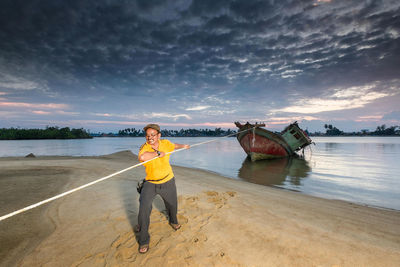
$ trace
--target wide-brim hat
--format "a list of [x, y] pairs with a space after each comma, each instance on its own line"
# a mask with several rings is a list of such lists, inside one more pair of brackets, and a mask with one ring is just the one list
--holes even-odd
[[145, 132], [150, 128], [156, 130], [158, 132], [160, 132], [160, 126], [156, 124], [150, 124], [146, 125], [143, 129]]

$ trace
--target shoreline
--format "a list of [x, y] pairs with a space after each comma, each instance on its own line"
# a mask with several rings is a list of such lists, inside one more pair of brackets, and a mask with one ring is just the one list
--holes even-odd
[[[144, 168], [139, 167], [57, 200], [0, 222], [0, 256], [0, 266], [36, 266], [40, 265], [103, 266], [139, 264], [152, 265], [158, 264], [191, 266], [212, 265], [258, 265], [262, 264], [277, 265], [292, 265], [351, 266], [355, 264], [374, 266], [390, 265], [400, 260], [400, 225], [400, 211], [382, 209], [339, 200], [325, 199], [281, 188], [263, 186], [222, 176], [206, 170], [173, 166], [178, 190], [178, 218], [182, 224], [182, 229], [176, 232], [171, 231], [165, 218], [162, 200], [156, 197], [151, 218], [150, 232], [151, 236], [150, 251], [144, 255], [137, 254], [137, 244], [132, 228], [137, 223], [138, 197], [135, 183], [144, 176]], [[0, 158], [0, 168], [7, 171], [7, 175], [24, 183], [31, 182], [30, 187], [39, 186], [34, 197], [22, 191], [23, 200], [12, 201], [7, 194], [19, 194], [8, 190], [13, 187], [0, 174], [0, 203], [7, 201], [7, 206], [1, 210], [1, 215], [31, 204], [25, 198], [43, 200], [48, 187], [40, 187], [40, 181], [47, 178], [55, 195], [138, 163], [137, 158], [129, 151], [122, 151], [110, 155], [81, 157], [58, 156], [48, 156], [32, 158], [14, 157]], [[12, 240], [19, 245], [13, 247], [7, 240]], [[32, 170], [36, 171], [36, 177], [32, 180]], [[17, 220], [26, 223], [17, 226]], [[38, 230], [38, 225], [47, 226]], [[27, 242], [25, 236], [32, 236]]]
[[[400, 193], [399, 189], [399, 182], [396, 178], [400, 173], [395, 160], [400, 155], [399, 150], [395, 148], [393, 156], [388, 149], [393, 145], [398, 148], [399, 142], [383, 138], [373, 138], [368, 141], [363, 138], [351, 138], [351, 141], [335, 137], [315, 139], [316, 145], [306, 152], [304, 160], [292, 159], [285, 166], [284, 159], [269, 163], [260, 161], [250, 165], [246, 159], [246, 155], [235, 138], [217, 142], [218, 146], [213, 144], [207, 149], [207, 145], [198, 147], [194, 150], [176, 153], [171, 158], [171, 163], [187, 167], [197, 167], [215, 172], [224, 176], [270, 186], [275, 185], [289, 189], [299, 190], [305, 194], [315, 195], [327, 199], [340, 199], [368, 206], [400, 210], [400, 202], [396, 201], [396, 195]], [[117, 140], [95, 139], [98, 141], [82, 141], [61, 142], [63, 141], [16, 143], [6, 142], [2, 156], [24, 156], [32, 152], [37, 155], [92, 156], [114, 153], [129, 148], [133, 153], [137, 153], [140, 146], [144, 140], [140, 138], [120, 138]], [[189, 138], [188, 143], [194, 143], [211, 140], [207, 138]], [[348, 152], [341, 153], [335, 148], [331, 152], [325, 153], [332, 146], [339, 146]], [[380, 155], [376, 160], [368, 156], [369, 150]], [[370, 168], [363, 168], [368, 164], [375, 166], [376, 173]], [[332, 160], [341, 162], [341, 166], [335, 166]], [[176, 138], [175, 142], [185, 142]], [[354, 162], [351, 158], [357, 155]], [[275, 175], [270, 175], [271, 171]]]
[[198, 171], [204, 171], [209, 173], [215, 175], [230, 179], [235, 181], [239, 181], [253, 184], [258, 186], [262, 186], [271, 188], [285, 191], [298, 193], [303, 195], [315, 197], [328, 200], [336, 201], [342, 201], [353, 204], [357, 205], [362, 206], [373, 208], [390, 211], [400, 212], [400, 209], [391, 208], [375, 205], [368, 204], [360, 202], [358, 202], [347, 200], [339, 199], [324, 197], [303, 192], [304, 191], [277, 186], [279, 185], [266, 185], [250, 182], [252, 181], [247, 181], [243, 179], [225, 175], [221, 173], [214, 171], [200, 168], [183, 166], [181, 165], [175, 165], [171, 164], [171, 166], [175, 167], [179, 167], [191, 169]]
[[[254, 184], [259, 186], [263, 186], [285, 191], [298, 193], [303, 195], [315, 197], [328, 200], [337, 201], [335, 200], [342, 201], [357, 205], [362, 206], [384, 210], [391, 211], [400, 212], [399, 209], [390, 208], [381, 206], [368, 204], [360, 202], [331, 198], [324, 197], [303, 192], [299, 190], [281, 187], [277, 185], [266, 185], [254, 183], [242, 179], [229, 176], [223, 174], [215, 171], [200, 168], [184, 166], [182, 165], [177, 165], [171, 164], [172, 167], [180, 167], [185, 168], [192, 169], [196, 171], [203, 171], [207, 172], [211, 174], [238, 181]], [[29, 157], [27, 156], [18, 156], [0, 157], [0, 161], [5, 160], [12, 160], [33, 159], [53, 160], [62, 159], [75, 159], [79, 158], [92, 159], [100, 158], [109, 155], [117, 154], [123, 152], [128, 152], [124, 150], [115, 153], [103, 155], [81, 156], [66, 156], [50, 155]], [[130, 151], [129, 151], [134, 157], [138, 156]]]

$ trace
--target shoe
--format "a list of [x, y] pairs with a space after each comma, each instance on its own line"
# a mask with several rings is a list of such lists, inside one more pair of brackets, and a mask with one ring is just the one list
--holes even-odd
[[139, 253], [143, 254], [147, 253], [149, 249], [149, 245], [147, 244], [143, 245], [140, 245], [138, 250], [139, 252]]
[[181, 225], [180, 224], [176, 224], [170, 223], [170, 226], [176, 231], [180, 229], [181, 227]]

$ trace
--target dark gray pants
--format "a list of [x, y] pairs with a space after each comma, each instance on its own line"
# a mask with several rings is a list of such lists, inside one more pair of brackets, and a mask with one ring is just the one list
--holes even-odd
[[140, 203], [138, 218], [138, 223], [140, 227], [139, 238], [139, 245], [149, 244], [150, 238], [148, 231], [149, 226], [150, 222], [150, 216], [152, 209], [152, 204], [154, 197], [158, 194], [161, 196], [165, 204], [168, 213], [169, 223], [178, 224], [177, 215], [177, 194], [175, 182], [174, 177], [166, 183], [160, 184], [154, 184], [150, 182], [144, 182], [139, 201]]

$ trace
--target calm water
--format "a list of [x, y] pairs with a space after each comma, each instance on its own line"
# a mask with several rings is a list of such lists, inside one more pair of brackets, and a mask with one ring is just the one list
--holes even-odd
[[[305, 150], [305, 159], [285, 159], [250, 162], [235, 138], [222, 138], [210, 143], [194, 147], [192, 149], [176, 153], [171, 156], [171, 164], [209, 170], [234, 179], [238, 179], [262, 185], [269, 185], [302, 192], [306, 194], [332, 199], [341, 199], [363, 204], [400, 210], [400, 137], [315, 137], [311, 139], [317, 144]], [[140, 145], [144, 142], [144, 138], [95, 138], [79, 140], [42, 140], [0, 141], [0, 156], [24, 156], [30, 153], [37, 155], [66, 155], [79, 156], [108, 154], [123, 150], [130, 150], [134, 153], [138, 152]], [[213, 139], [214, 138], [169, 138], [172, 142], [194, 144]]]

